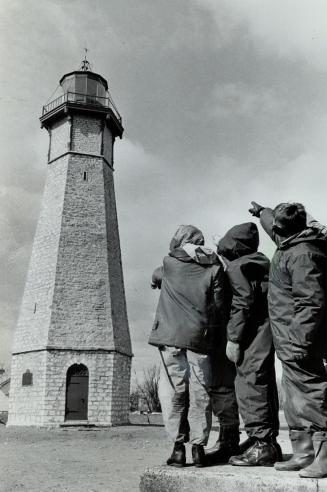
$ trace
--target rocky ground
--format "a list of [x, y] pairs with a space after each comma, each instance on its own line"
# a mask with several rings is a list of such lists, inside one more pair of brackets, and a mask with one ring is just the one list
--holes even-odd
[[[96, 430], [97, 429], [64, 428], [53, 430], [30, 428], [19, 428], [0, 426], [0, 492], [19, 491], [37, 492], [50, 491], [89, 492], [138, 492], [139, 478], [145, 468], [162, 464], [170, 452], [170, 446], [167, 442], [164, 429], [160, 424], [160, 416], [150, 416], [150, 426], [146, 416], [132, 416], [133, 425]], [[287, 433], [283, 429], [280, 441], [286, 453], [290, 447], [286, 445]], [[217, 432], [213, 429], [210, 443], [217, 438]]]

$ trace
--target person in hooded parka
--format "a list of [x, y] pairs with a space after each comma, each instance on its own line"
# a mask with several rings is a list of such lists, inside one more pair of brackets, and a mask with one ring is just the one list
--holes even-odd
[[155, 270], [152, 279], [152, 288], [161, 288], [153, 329], [149, 338], [149, 343], [158, 347], [162, 361], [162, 369], [159, 382], [159, 397], [161, 402], [165, 427], [170, 440], [174, 443], [173, 451], [166, 464], [174, 466], [184, 466], [186, 462], [185, 445], [189, 440], [192, 445], [192, 453], [193, 463], [198, 467], [206, 464], [204, 447], [207, 443], [211, 427], [212, 414], [209, 390], [211, 383], [211, 365], [210, 354], [214, 348], [214, 341], [217, 337], [217, 333], [221, 328], [220, 323], [223, 318], [224, 304], [224, 269], [216, 253], [205, 247], [203, 233], [197, 228], [190, 225], [182, 225], [177, 230], [170, 244], [170, 252], [163, 260], [163, 266]]
[[300, 470], [300, 476], [307, 478], [322, 478], [327, 476], [327, 378], [322, 358], [326, 355], [327, 339], [326, 335], [327, 317], [326, 303], [327, 285], [327, 253], [326, 230], [315, 221], [309, 221], [304, 206], [298, 203], [281, 203], [273, 210], [252, 202], [251, 214], [260, 218], [261, 225], [278, 246], [271, 263], [268, 300], [271, 325], [276, 353], [282, 364], [282, 384], [284, 396], [284, 410], [294, 455], [288, 461], [276, 463], [275, 468], [280, 471], [291, 471]]
[[267, 299], [269, 260], [265, 255], [257, 251], [259, 243], [259, 235], [257, 227], [254, 223], [243, 223], [230, 229], [218, 244], [218, 254], [222, 256], [227, 268], [227, 273], [233, 293], [230, 316], [227, 328], [227, 343], [226, 352], [229, 359], [236, 364], [236, 378], [235, 383], [236, 395], [240, 412], [248, 438], [245, 442], [240, 445], [240, 454], [230, 458], [229, 463], [236, 466], [246, 466], [271, 465], [282, 457], [281, 450], [276, 440], [279, 430], [278, 410], [279, 410], [274, 361], [274, 350], [268, 312]]

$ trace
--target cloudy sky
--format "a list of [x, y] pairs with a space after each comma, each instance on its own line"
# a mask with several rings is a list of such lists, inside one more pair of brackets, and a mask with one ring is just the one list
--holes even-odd
[[[327, 177], [327, 2], [321, 0], [123, 0], [0, 0], [0, 57], [1, 61], [0, 122], [0, 265], [1, 273], [0, 296], [0, 361], [9, 365], [11, 345], [39, 211], [46, 170], [47, 132], [40, 129], [38, 118], [43, 104], [50, 100], [63, 74], [79, 68], [84, 46], [89, 47], [89, 57], [94, 70], [108, 79], [110, 90], [121, 113], [126, 131], [123, 140], [116, 142], [115, 178], [128, 309], [134, 354], [134, 367], [137, 372], [157, 359], [156, 349], [146, 346], [159, 294], [148, 287], [151, 271], [160, 263], [167, 250], [170, 238], [179, 224], [192, 223], [202, 228], [209, 244], [213, 234], [222, 234], [232, 225], [250, 219], [247, 210], [251, 199], [272, 206], [281, 201], [302, 201], [310, 212], [322, 222], [327, 223], [326, 189]], [[274, 248], [262, 233], [262, 250], [271, 256]]]

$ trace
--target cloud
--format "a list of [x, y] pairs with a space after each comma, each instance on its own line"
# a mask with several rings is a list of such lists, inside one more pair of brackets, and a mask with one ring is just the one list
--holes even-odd
[[[253, 199], [268, 205], [290, 200], [302, 201], [319, 220], [327, 222], [324, 202], [326, 177], [327, 85], [323, 72], [326, 61], [325, 4], [321, 2], [226, 0], [188, 0], [157, 2], [126, 0], [122, 2], [94, 0], [91, 11], [89, 1], [35, 0], [14, 1], [1, 4], [0, 44], [2, 69], [0, 109], [3, 116], [0, 129], [0, 266], [3, 276], [0, 297], [2, 328], [0, 357], [10, 358], [10, 342], [18, 311], [39, 209], [46, 170], [48, 134], [39, 128], [38, 115], [64, 73], [78, 68], [86, 43], [93, 67], [107, 79], [126, 128], [123, 140], [115, 143], [115, 181], [128, 309], [137, 370], [156, 359], [156, 351], [147, 345], [147, 337], [152, 325], [158, 294], [149, 288], [150, 275], [166, 253], [170, 238], [180, 223], [193, 223], [202, 228], [209, 243], [213, 234], [222, 234], [235, 223], [251, 220], [246, 208]], [[274, 245], [261, 233], [263, 250], [271, 256]]]
[[[231, 41], [238, 33], [239, 29], [245, 28], [251, 41], [262, 55], [267, 54], [283, 57], [292, 61], [304, 59], [307, 63], [320, 70], [325, 70], [327, 66], [327, 34], [326, 27], [327, 5], [324, 0], [313, 0], [309, 2], [305, 0], [275, 0], [271, 1], [251, 0], [196, 0], [196, 5], [209, 9], [216, 21], [218, 38], [221, 39], [221, 32], [230, 31], [230, 35], [226, 41]], [[229, 28], [223, 27], [226, 22]]]
[[[247, 210], [251, 200], [255, 200], [268, 206], [274, 206], [281, 201], [302, 201], [318, 220], [327, 223], [327, 212], [321, 201], [327, 178], [327, 169], [324, 163], [327, 149], [324, 137], [327, 120], [318, 122], [320, 139], [317, 128], [312, 128], [312, 134], [320, 143], [320, 148], [315, 144], [315, 150], [308, 148], [306, 152], [291, 160], [274, 167], [263, 166], [257, 163], [246, 163], [243, 167], [241, 162], [225, 157], [216, 158], [205, 168], [193, 169], [192, 175], [185, 176], [185, 169], [174, 168], [171, 163], [162, 161], [155, 155], [147, 154], [140, 144], [125, 140], [119, 144], [116, 154], [116, 177], [117, 199], [129, 317], [135, 356], [135, 366], [139, 372], [142, 365], [139, 361], [144, 359], [148, 363], [152, 362], [151, 353], [155, 358], [155, 351], [147, 346], [147, 340], [153, 321], [158, 296], [149, 287], [152, 270], [161, 263], [163, 255], [167, 254], [169, 241], [174, 231], [180, 223], [192, 223], [200, 227], [204, 231], [208, 244], [213, 247], [212, 235], [216, 233], [222, 235], [234, 224], [257, 219], [252, 219]], [[269, 238], [261, 230], [261, 249], [271, 257], [275, 247]], [[142, 183], [141, 188], [136, 183]]]
[[218, 117], [231, 117], [236, 118], [240, 116], [252, 117], [256, 117], [258, 113], [270, 115], [285, 109], [286, 103], [276, 93], [272, 88], [263, 88], [258, 91], [241, 82], [220, 84], [214, 88], [214, 96], [216, 103], [212, 109], [214, 115]]

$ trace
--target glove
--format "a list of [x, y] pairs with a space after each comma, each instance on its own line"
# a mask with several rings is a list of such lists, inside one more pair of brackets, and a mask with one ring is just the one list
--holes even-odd
[[239, 361], [241, 357], [241, 353], [240, 344], [235, 342], [229, 341], [227, 343], [226, 350], [226, 354], [229, 360], [234, 363], [237, 364]]
[[261, 213], [264, 209], [266, 207], [264, 207], [253, 201], [251, 203], [252, 207], [249, 210], [250, 213], [254, 216], [259, 218]]
[[163, 274], [163, 268], [161, 267], [159, 267], [155, 269], [152, 275], [151, 284], [151, 288], [154, 289], [161, 289], [161, 286]]

